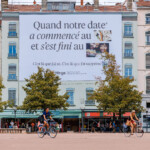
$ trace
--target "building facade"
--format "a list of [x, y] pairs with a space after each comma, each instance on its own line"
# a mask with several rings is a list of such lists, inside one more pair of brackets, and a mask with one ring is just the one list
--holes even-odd
[[[19, 15], [26, 12], [20, 10], [20, 12], [6, 11], [2, 12], [2, 71], [3, 83], [6, 87], [3, 91], [2, 100], [14, 100], [15, 104], [19, 106], [23, 102], [26, 95], [22, 88], [26, 83], [23, 81], [19, 81], [19, 23]], [[69, 97], [68, 102], [70, 105], [69, 109], [62, 116], [67, 123], [71, 124], [74, 120], [74, 124], [78, 124], [80, 129], [81, 119], [82, 115], [86, 116], [89, 123], [88, 118], [96, 118], [107, 119], [112, 117], [111, 115], [103, 114], [103, 112], [99, 113], [96, 106], [96, 102], [92, 100], [88, 100], [89, 94], [94, 92], [92, 91], [98, 87], [95, 84], [96, 81], [62, 81], [60, 88], [60, 94], [68, 93]], [[99, 15], [105, 14], [110, 15], [121, 14], [122, 18], [122, 68], [121, 68], [123, 77], [127, 77], [134, 78], [134, 84], [138, 85], [137, 84], [138, 80], [137, 73], [137, 60], [138, 62], [137, 53], [137, 12], [132, 12], [124, 11], [126, 12], [118, 11], [114, 10], [115, 11], [101, 12], [93, 12]], [[5, 116], [1, 114], [2, 118], [9, 118], [11, 115], [6, 116], [7, 112], [5, 112]], [[82, 11], [82, 15], [87, 14], [83, 8], [83, 12], [81, 7], [79, 12]], [[47, 14], [47, 12], [40, 12], [40, 9], [39, 9], [37, 13], [42, 13], [42, 15]], [[31, 11], [27, 14], [37, 14]], [[76, 12], [68, 12], [76, 14]], [[49, 3], [49, 10], [51, 7]], [[71, 11], [72, 11], [72, 7], [70, 7]], [[105, 10], [109, 10], [109, 7]], [[110, 10], [114, 9], [112, 8], [112, 6]], [[37, 118], [37, 115], [34, 116]], [[57, 118], [57, 115], [54, 116]], [[40, 8], [37, 6], [36, 8]], [[18, 114], [18, 118], [20, 117]], [[80, 9], [76, 8], [78, 10]]]
[[140, 92], [143, 92], [143, 99], [142, 104], [146, 110], [142, 115], [143, 122], [145, 127], [150, 127], [150, 122], [148, 114], [149, 114], [150, 110], [150, 66], [149, 68], [150, 62], [150, 24], [150, 10], [149, 12], [150, 6], [150, 1], [146, 0], [139, 0], [139, 2], [137, 2], [138, 21], [138, 80], [139, 78], [138, 87]]

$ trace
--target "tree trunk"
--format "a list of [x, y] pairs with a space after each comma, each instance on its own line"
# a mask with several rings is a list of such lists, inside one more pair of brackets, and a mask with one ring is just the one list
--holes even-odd
[[121, 109], [119, 109], [119, 127], [121, 127]]
[[117, 120], [115, 118], [115, 113], [113, 113], [113, 121]]

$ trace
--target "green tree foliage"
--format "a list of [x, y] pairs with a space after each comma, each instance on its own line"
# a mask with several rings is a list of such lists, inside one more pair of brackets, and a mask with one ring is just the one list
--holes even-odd
[[7, 102], [6, 101], [2, 101], [2, 97], [1, 99], [2, 93], [2, 89], [4, 89], [5, 88], [2, 82], [2, 77], [0, 77], [0, 112], [2, 112], [5, 108], [7, 106]]
[[133, 84], [134, 79], [128, 78], [130, 77], [125, 78], [121, 75], [120, 68], [117, 64], [114, 55], [108, 53], [104, 53], [104, 55], [102, 55], [102, 60], [108, 65], [104, 65], [103, 67], [103, 71], [105, 75], [105, 79], [98, 82], [97, 81], [98, 87], [94, 92], [92, 96], [92, 98], [96, 100], [98, 103], [98, 109], [102, 110], [109, 113], [112, 112], [113, 112], [114, 116], [117, 112], [118, 113], [121, 118], [121, 114], [133, 110], [133, 109], [139, 112], [143, 110], [143, 107], [141, 106], [142, 98], [142, 92], [139, 92], [137, 89], [136, 85]]
[[42, 68], [38, 67], [38, 72], [31, 75], [29, 79], [25, 79], [26, 83], [26, 87], [25, 85], [23, 88], [26, 93], [26, 97], [24, 100], [23, 105], [19, 108], [22, 109], [23, 109], [27, 111], [35, 111], [40, 109], [44, 109], [48, 107], [53, 110], [58, 109], [68, 109], [66, 108], [70, 105], [66, 102], [69, 96], [67, 94], [61, 95], [59, 95], [59, 87], [61, 84], [60, 79], [53, 71], [49, 70], [50, 69], [45, 70]]

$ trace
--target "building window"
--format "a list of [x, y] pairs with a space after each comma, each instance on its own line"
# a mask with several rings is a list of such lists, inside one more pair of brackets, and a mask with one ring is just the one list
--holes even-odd
[[17, 80], [16, 71], [16, 65], [14, 64], [10, 64], [8, 67], [8, 80], [11, 81]]
[[65, 11], [69, 10], [70, 4], [63, 4], [62, 6], [62, 10]]
[[93, 91], [93, 88], [86, 88], [86, 98], [85, 105], [89, 106], [94, 105], [95, 105], [95, 101], [91, 99], [89, 99], [93, 93], [94, 89]]
[[10, 23], [9, 26], [9, 31], [8, 36], [11, 37], [16, 37], [17, 36], [16, 29], [16, 23]]
[[10, 42], [9, 45], [9, 49], [8, 58], [17, 58], [16, 49], [16, 43], [14, 42]]
[[146, 105], [147, 108], [150, 108], [150, 102], [147, 102]]
[[52, 10], [57, 11], [60, 9], [59, 3], [53, 3], [52, 6]]
[[132, 47], [132, 43], [125, 43], [125, 49], [124, 58], [133, 58]]
[[133, 37], [132, 26], [132, 24], [124, 24], [124, 37]]
[[74, 89], [72, 88], [67, 88], [66, 90], [67, 94], [69, 97], [67, 101], [70, 105], [74, 105]]
[[9, 88], [8, 91], [8, 100], [13, 101], [14, 104], [16, 104], [16, 89], [14, 88]]
[[150, 24], [150, 14], [146, 14], [146, 24]]
[[149, 94], [150, 94], [150, 76], [147, 76], [146, 79], [146, 93]]
[[150, 69], [150, 53], [149, 53], [147, 54], [146, 55], [146, 69]]
[[146, 45], [150, 45], [150, 31], [149, 31], [145, 33], [146, 37]]
[[132, 73], [132, 65], [130, 64], [126, 64], [125, 67], [125, 77], [133, 78]]

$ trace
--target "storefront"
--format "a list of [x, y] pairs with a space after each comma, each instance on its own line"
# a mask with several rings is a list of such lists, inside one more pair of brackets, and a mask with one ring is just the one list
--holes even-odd
[[[110, 122], [113, 122], [113, 113], [109, 113], [101, 111], [99, 111], [99, 112], [95, 110], [96, 111], [92, 110], [94, 111], [87, 110], [84, 110], [83, 125], [84, 123], [83, 128], [84, 126], [84, 131], [91, 131], [93, 126], [96, 130], [100, 130], [100, 126], [102, 128], [109, 126]], [[122, 123], [125, 122], [128, 117], [129, 117], [130, 113], [131, 112], [126, 112], [126, 113], [122, 115], [121, 120]], [[115, 115], [116, 119], [116, 125], [119, 125], [119, 115], [117, 114]]]
[[[10, 125], [11, 120], [16, 123], [18, 127], [21, 127], [23, 123], [26, 126], [30, 126], [32, 123], [36, 124], [39, 116], [42, 115], [42, 111], [41, 110], [36, 112], [28, 112], [21, 110], [17, 110], [16, 112], [13, 110], [4, 110], [4, 112], [0, 113], [0, 128], [9, 128], [9, 123]], [[72, 131], [76, 132], [80, 130], [81, 112], [81, 110], [54, 110], [56, 111], [51, 111], [52, 116], [56, 122], [60, 125], [61, 129], [59, 129], [63, 132]]]

